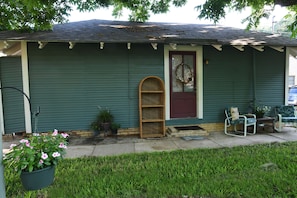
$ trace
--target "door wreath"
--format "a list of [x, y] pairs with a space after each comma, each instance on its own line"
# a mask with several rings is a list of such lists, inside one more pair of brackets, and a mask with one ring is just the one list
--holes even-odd
[[193, 80], [193, 76], [191, 68], [189, 65], [182, 63], [178, 65], [175, 70], [175, 74], [177, 81], [183, 84], [187, 84]]

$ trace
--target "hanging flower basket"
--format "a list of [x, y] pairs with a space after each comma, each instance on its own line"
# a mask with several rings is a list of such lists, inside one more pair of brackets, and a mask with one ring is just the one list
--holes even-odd
[[55, 166], [51, 166], [42, 169], [30, 172], [28, 172], [22, 171], [20, 176], [23, 187], [27, 190], [38, 190], [46, 187], [52, 184], [54, 180], [55, 168]]
[[62, 160], [66, 152], [68, 142], [67, 140], [69, 135], [66, 133], [59, 133], [55, 128], [54, 132], [44, 133], [35, 133], [31, 135], [24, 139], [20, 140], [19, 144], [11, 144], [9, 152], [4, 156], [3, 160], [3, 164], [7, 167], [9, 167], [16, 171], [20, 176], [24, 187], [27, 190], [35, 190], [44, 188], [53, 183], [55, 170], [55, 166], [57, 165], [58, 161]]

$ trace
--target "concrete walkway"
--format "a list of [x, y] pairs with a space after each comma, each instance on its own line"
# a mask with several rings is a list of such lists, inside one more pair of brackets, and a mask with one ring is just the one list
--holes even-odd
[[[151, 152], [164, 151], [169, 151], [183, 149], [181, 150], [200, 148], [212, 148], [231, 147], [243, 145], [249, 145], [271, 143], [278, 142], [297, 141], [297, 132], [295, 128], [286, 128], [285, 132], [278, 133], [274, 133], [262, 132], [255, 135], [249, 135], [246, 137], [234, 137], [225, 135], [223, 132], [214, 132], [210, 133], [210, 135], [199, 140], [185, 140], [181, 138], [173, 137], [167, 137], [155, 139], [142, 139], [135, 137], [106, 137], [101, 141], [95, 144], [83, 145], [71, 145], [71, 140], [67, 150], [66, 158], [74, 158], [88, 156], [107, 156], [124, 154], [131, 153]], [[3, 151], [4, 153], [8, 151], [9, 145], [13, 142], [3, 142]]]

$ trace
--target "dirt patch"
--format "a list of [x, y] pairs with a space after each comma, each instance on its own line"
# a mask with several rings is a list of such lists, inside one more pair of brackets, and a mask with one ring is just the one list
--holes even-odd
[[108, 136], [89, 136], [91, 137], [75, 136], [69, 137], [69, 145], [100, 145], [109, 144], [128, 143], [133, 143], [137, 142], [144, 141], [137, 136], [123, 136], [112, 135]]
[[70, 137], [69, 140], [69, 145], [94, 145], [98, 144], [104, 140], [104, 138], [102, 137]]

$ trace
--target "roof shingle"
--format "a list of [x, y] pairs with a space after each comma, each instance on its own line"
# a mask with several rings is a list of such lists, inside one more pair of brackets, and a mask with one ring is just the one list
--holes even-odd
[[14, 31], [0, 31], [0, 40], [11, 41], [18, 41], [22, 40], [29, 41], [60, 42], [70, 42], [92, 43], [96, 42], [117, 43], [123, 43], [127, 42], [136, 43], [166, 43], [189, 44], [209, 45], [209, 44], [232, 45], [254, 45], [287, 46], [297, 46], [297, 39], [292, 39], [287, 37], [254, 31], [248, 31], [241, 29], [213, 25], [195, 24], [165, 23], [158, 23], [150, 22], [142, 23], [123, 21], [93, 20], [87, 20], [89, 21], [84, 21], [60, 24], [54, 26], [52, 31], [48, 31], [29, 33], [22, 33]]

